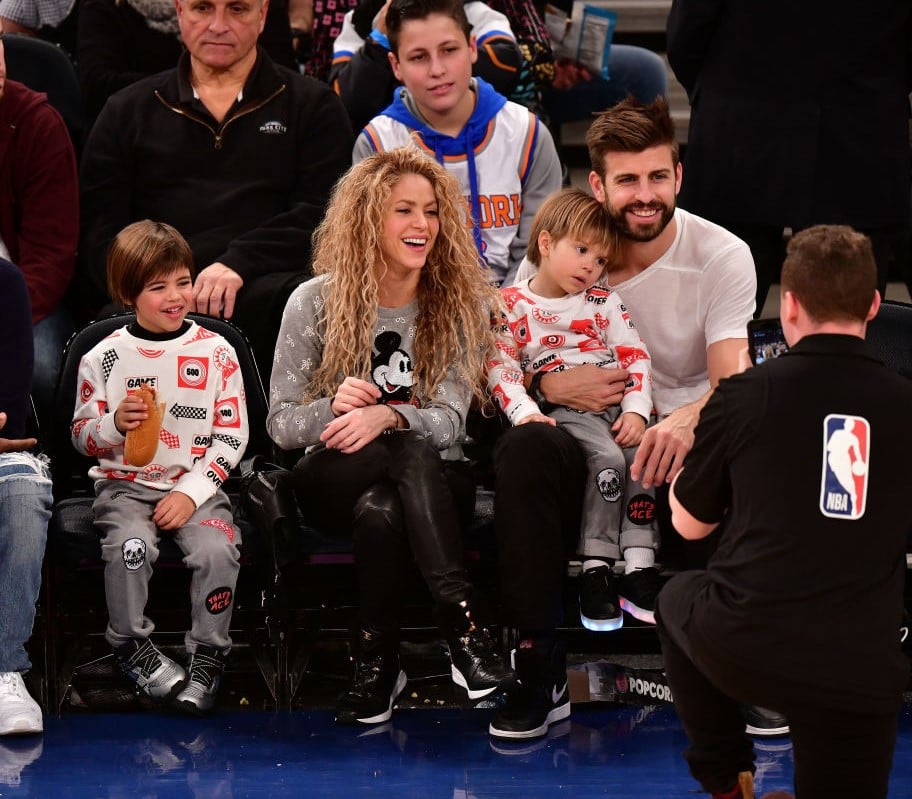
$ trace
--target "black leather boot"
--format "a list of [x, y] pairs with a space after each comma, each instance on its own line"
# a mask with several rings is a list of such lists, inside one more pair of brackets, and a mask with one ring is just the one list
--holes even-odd
[[398, 633], [383, 632], [363, 627], [359, 632], [354, 660], [354, 676], [352, 686], [339, 700], [336, 710], [336, 722], [342, 724], [373, 724], [387, 721], [391, 717], [393, 704], [406, 685], [407, 677], [400, 667]]
[[453, 681], [466, 690], [470, 699], [480, 699], [500, 688], [512, 685], [514, 681], [513, 672], [505, 662], [494, 639], [487, 628], [477, 621], [474, 607], [477, 603], [468, 600], [455, 604], [443, 606], [439, 609], [441, 617], [441, 626], [448, 644], [451, 660], [451, 672]]

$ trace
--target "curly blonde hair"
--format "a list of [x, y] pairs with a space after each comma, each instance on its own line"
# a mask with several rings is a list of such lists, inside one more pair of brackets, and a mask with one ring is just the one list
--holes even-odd
[[488, 270], [481, 264], [467, 221], [465, 204], [457, 179], [428, 156], [409, 146], [375, 154], [352, 167], [336, 184], [325, 217], [314, 234], [314, 273], [327, 276], [323, 290], [324, 353], [319, 367], [314, 371], [307, 394], [312, 398], [333, 395], [347, 375], [368, 379], [381, 282], [386, 267], [381, 248], [385, 214], [393, 187], [405, 174], [424, 176], [433, 188], [438, 207], [439, 233], [421, 271], [417, 294], [418, 311], [415, 344], [415, 397], [422, 401], [432, 397], [452, 367], [483, 404], [486, 400], [484, 368], [494, 351], [492, 316], [499, 318], [501, 299]]

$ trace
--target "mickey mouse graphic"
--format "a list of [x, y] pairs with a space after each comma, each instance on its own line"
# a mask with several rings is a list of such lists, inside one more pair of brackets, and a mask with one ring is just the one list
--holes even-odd
[[374, 343], [375, 351], [372, 355], [372, 380], [382, 392], [380, 403], [408, 403], [411, 399], [413, 380], [413, 368], [410, 355], [400, 348], [401, 340], [400, 334], [394, 331], [386, 331], [377, 336]]

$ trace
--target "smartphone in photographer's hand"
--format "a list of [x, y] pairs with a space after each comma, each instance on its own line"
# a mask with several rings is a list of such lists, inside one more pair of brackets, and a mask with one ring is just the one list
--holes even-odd
[[755, 365], [788, 352], [788, 346], [785, 340], [780, 321], [777, 317], [777, 319], [756, 319], [748, 321], [748, 349], [751, 361]]

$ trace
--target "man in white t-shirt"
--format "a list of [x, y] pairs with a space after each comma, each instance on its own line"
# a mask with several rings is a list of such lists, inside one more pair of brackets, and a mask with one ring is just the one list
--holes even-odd
[[[692, 435], [700, 410], [719, 379], [737, 371], [739, 353], [746, 345], [746, 323], [753, 315], [754, 265], [748, 246], [723, 228], [674, 206], [683, 178], [672, 122], [664, 99], [645, 106], [628, 99], [597, 117], [586, 136], [593, 168], [588, 179], [594, 195], [604, 203], [622, 234], [623, 250], [618, 266], [610, 270], [606, 282], [620, 293], [653, 357], [655, 406], [660, 422], [648, 432], [635, 466], [650, 484], [670, 482], [693, 443]], [[616, 403], [626, 376], [621, 370], [577, 369], [543, 378], [541, 389], [547, 400], [584, 410], [601, 410]], [[529, 277], [534, 267], [524, 261], [517, 279]]]
[[[586, 136], [593, 168], [588, 180], [595, 196], [603, 202], [621, 232], [623, 247], [619, 263], [607, 273], [608, 286], [619, 291], [652, 357], [654, 402], [659, 421], [647, 430], [630, 471], [647, 486], [670, 483], [691, 447], [699, 413], [719, 380], [738, 371], [739, 355], [746, 346], [746, 327], [754, 312], [756, 280], [753, 261], [747, 245], [722, 228], [675, 207], [682, 176], [673, 124], [664, 98], [645, 105], [629, 98], [598, 116]], [[521, 738], [545, 735], [549, 724], [567, 716], [569, 706], [561, 670], [566, 661], [553, 631], [562, 620], [562, 585], [568, 541], [576, 542], [585, 466], [579, 447], [557, 427], [525, 424], [505, 432], [494, 453], [497, 478], [495, 512], [505, 611], [521, 634], [516, 666], [522, 687], [495, 717], [490, 732], [497, 737]], [[547, 374], [528, 387], [539, 406], [561, 405], [598, 413], [620, 401], [627, 377], [626, 370], [587, 365]], [[590, 604], [620, 605], [611, 563], [586, 560], [580, 586], [593, 595], [580, 598]], [[661, 582], [654, 565], [625, 574], [621, 582], [622, 597], [641, 607], [655, 601]], [[532, 276], [534, 268], [524, 261], [516, 280]]]

